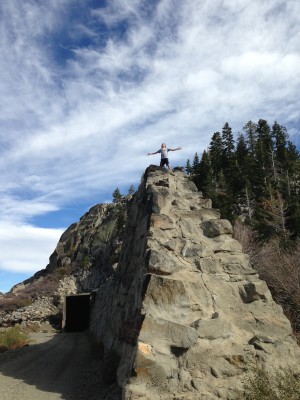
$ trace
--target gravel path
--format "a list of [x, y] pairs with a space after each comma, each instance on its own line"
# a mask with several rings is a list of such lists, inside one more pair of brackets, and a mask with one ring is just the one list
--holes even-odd
[[120, 390], [114, 385], [105, 387], [101, 374], [101, 361], [90, 344], [87, 333], [65, 333], [57, 334], [46, 333], [33, 335], [33, 339], [36, 343], [25, 348], [0, 354], [0, 400], [55, 400], [59, 399], [70, 400], [121, 400]]

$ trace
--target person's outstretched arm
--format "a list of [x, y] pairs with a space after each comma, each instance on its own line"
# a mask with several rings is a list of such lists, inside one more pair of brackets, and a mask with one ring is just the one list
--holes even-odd
[[146, 156], [158, 154], [159, 153], [159, 149], [158, 151], [151, 153], [150, 152], [146, 154], [148, 155]]
[[175, 151], [180, 150], [183, 148], [181, 147], [177, 147], [179, 148], [171, 149], [169, 147], [168, 151]]

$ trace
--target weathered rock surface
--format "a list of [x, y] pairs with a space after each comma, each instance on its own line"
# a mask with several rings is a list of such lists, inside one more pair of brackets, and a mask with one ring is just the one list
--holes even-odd
[[[122, 204], [102, 204], [94, 206], [76, 223], [70, 226], [62, 236], [46, 268], [30, 279], [14, 287], [8, 295], [0, 296], [2, 301], [19, 301], [19, 308], [8, 312], [0, 312], [0, 325], [42, 323], [60, 312], [66, 295], [93, 291], [97, 293], [91, 310], [90, 331], [102, 345], [108, 383], [116, 379], [123, 390], [123, 400], [170, 400], [239, 400], [244, 398], [244, 385], [255, 368], [262, 367], [268, 371], [287, 366], [297, 372], [300, 368], [300, 350], [293, 338], [290, 324], [280, 308], [273, 300], [265, 282], [260, 280], [247, 255], [243, 253], [240, 243], [233, 239], [231, 223], [220, 218], [220, 211], [213, 209], [210, 199], [205, 199], [183, 172], [177, 168], [171, 174], [151, 165], [146, 171], [138, 192]], [[119, 216], [130, 203], [125, 230], [118, 223]]]
[[220, 219], [219, 212], [211, 208], [211, 202], [203, 198], [181, 170], [167, 173], [151, 165], [146, 171], [143, 181], [131, 205], [128, 216], [120, 258], [114, 277], [103, 283], [98, 292], [91, 316], [91, 331], [103, 345], [110, 373], [115, 372], [119, 385], [123, 385], [123, 400], [150, 399], [231, 400], [244, 398], [244, 385], [254, 369], [261, 365], [268, 371], [287, 366], [299, 371], [300, 353], [299, 348], [293, 338], [290, 324], [280, 308], [273, 300], [265, 282], [261, 281], [249, 261], [249, 257], [242, 253], [241, 244], [232, 238], [232, 228], [228, 221]]
[[66, 295], [75, 294], [82, 292], [90, 292], [96, 289], [114, 273], [114, 266], [118, 259], [121, 246], [120, 237], [122, 231], [117, 230], [117, 221], [120, 210], [126, 210], [131, 197], [127, 196], [121, 204], [100, 204], [93, 207], [76, 223], [72, 224], [62, 235], [52, 255], [46, 268], [38, 272], [31, 278], [13, 287], [9, 293], [0, 297], [0, 326], [10, 326], [15, 324], [30, 325], [34, 324], [38, 325], [46, 321], [54, 321], [56, 326], [59, 327], [62, 310]]

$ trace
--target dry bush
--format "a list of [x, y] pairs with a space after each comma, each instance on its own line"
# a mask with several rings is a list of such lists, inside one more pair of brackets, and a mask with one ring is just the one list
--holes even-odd
[[299, 376], [296, 376], [291, 370], [287, 370], [281, 369], [272, 374], [268, 374], [266, 371], [262, 370], [257, 371], [255, 375], [246, 386], [246, 400], [299, 400], [300, 396], [300, 383]]
[[300, 339], [300, 241], [292, 248], [284, 249], [279, 238], [274, 238], [267, 242], [263, 243], [258, 242], [255, 234], [251, 228], [246, 226], [239, 222], [237, 222], [234, 228], [234, 237], [241, 242], [244, 252], [250, 255], [251, 261], [259, 274], [260, 278], [266, 281], [276, 302], [282, 306], [286, 315], [291, 321], [295, 335]]
[[0, 300], [0, 311], [11, 312], [29, 305], [32, 304], [33, 300], [34, 299], [26, 297], [20, 296], [14, 296], [16, 297], [11, 298], [13, 297], [7, 298], [5, 297]]
[[250, 255], [251, 261], [254, 265], [255, 264], [258, 257], [257, 235], [256, 234], [253, 229], [247, 225], [243, 224], [241, 221], [237, 220], [235, 223], [233, 230], [233, 234], [235, 238], [236, 239], [241, 243], [243, 248], [243, 252]]
[[6, 329], [0, 333], [0, 352], [3, 352], [7, 350], [23, 347], [29, 344], [29, 342], [28, 335], [17, 326], [14, 326], [14, 327]]
[[274, 298], [283, 308], [285, 313], [290, 320], [297, 338], [300, 339], [300, 260], [299, 256], [300, 252], [300, 242], [293, 252], [282, 249], [278, 239], [273, 239], [262, 246], [259, 253], [259, 261], [257, 267], [260, 277], [265, 280], [270, 288]]

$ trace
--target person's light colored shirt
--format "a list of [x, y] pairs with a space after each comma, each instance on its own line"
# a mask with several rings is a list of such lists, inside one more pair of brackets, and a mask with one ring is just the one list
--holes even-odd
[[160, 149], [159, 148], [158, 153], [161, 153], [161, 159], [168, 158], [168, 151], [170, 150], [165, 147], [164, 147]]

